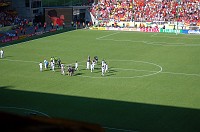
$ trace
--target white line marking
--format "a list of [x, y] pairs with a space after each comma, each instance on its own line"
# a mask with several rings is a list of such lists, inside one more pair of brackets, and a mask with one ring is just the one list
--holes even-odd
[[[115, 61], [119, 61], [130, 62], [130, 61], [138, 63], [143, 63], [153, 65], [160, 68], [159, 69], [158, 71], [148, 71], [149, 72], [153, 72], [149, 74], [140, 75], [136, 76], [120, 77], [122, 76], [117, 77], [113, 76], [108, 76], [110, 75], [106, 76], [106, 75], [102, 77], [101, 75], [101, 77], [97, 77], [84, 75], [77, 75], [77, 76], [89, 78], [134, 78], [145, 77], [154, 75], [160, 73], [162, 71], [162, 67], [156, 64], [149, 62], [142, 61], [128, 60], [106, 60], [108, 61], [112, 61], [110, 62]], [[144, 70], [132, 69], [124, 69], [126, 70], [130, 70], [134, 71], [132, 70], [137, 71], [146, 71], [148, 70]], [[109, 68], [112, 69], [114, 68]], [[121, 67], [120, 69], [122, 69]]]
[[169, 74], [182, 75], [191, 76], [195, 76], [200, 77], [200, 74], [196, 74], [186, 73], [181, 73], [169, 72], [163, 72], [163, 71], [160, 73]]
[[28, 61], [22, 60], [18, 60], [6, 59], [0, 59], [0, 60], [5, 61], [17, 62], [21, 62], [32, 63], [38, 63], [40, 62], [32, 61]]
[[0, 109], [10, 109], [23, 110], [32, 112], [37, 113], [38, 113], [45, 116], [50, 118], [50, 116], [42, 112], [31, 109], [24, 108], [14, 107], [4, 106], [0, 106]]
[[127, 71], [138, 71], [151, 72], [157, 72], [159, 71], [154, 71], [144, 70], [134, 69], [130, 69], [118, 68], [109, 68], [112, 69], [120, 70], [124, 71], [122, 70]]
[[[153, 45], [169, 46], [200, 46], [200, 44], [192, 44], [178, 43], [173, 43], [163, 42], [159, 42], [155, 41], [157, 42], [143, 41], [137, 41], [126, 39], [125, 40], [123, 39], [119, 40], [115, 39], [107, 39], [105, 38], [119, 33], [121, 32], [116, 32], [114, 33], [100, 37], [96, 38], [98, 40], [109, 41], [124, 42], [132, 42], [137, 43], [135, 42], [141, 43]], [[175, 39], [179, 38], [183, 38], [182, 37], [168, 37], [170, 36], [164, 35], [168, 38], [177, 38]], [[159, 36], [157, 34], [153, 34], [152, 36], [151, 34], [151, 37], [155, 37]], [[184, 36], [183, 39], [184, 38], [185, 38]]]
[[95, 39], [100, 39], [111, 36], [117, 34], [121, 33], [120, 32], [117, 32], [110, 34], [100, 37], [99, 37]]
[[177, 38], [182, 39], [188, 39], [199, 40], [200, 38], [188, 37], [188, 35], [182, 34], [181, 35], [183, 36], [179, 36], [171, 34], [168, 33], [168, 35], [159, 34], [155, 34], [151, 35], [151, 37], [155, 37], [159, 38], [157, 37], [162, 38], [166, 38], [179, 39]]
[[192, 44], [178, 43], [174, 43], [162, 42], [158, 42], [144, 41], [139, 41], [129, 40], [125, 40], [121, 39], [123, 40], [111, 39], [96, 39], [98, 40], [105, 41], [109, 41], [124, 42], [129, 42], [138, 43], [142, 43], [152, 45], [168, 46], [198, 46], [196, 47], [200, 46], [200, 44]]

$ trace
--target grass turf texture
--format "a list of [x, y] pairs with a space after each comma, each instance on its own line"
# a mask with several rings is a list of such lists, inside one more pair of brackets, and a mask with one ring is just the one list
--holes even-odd
[[[4, 47], [5, 54], [5, 58], [0, 60], [0, 110], [6, 111], [10, 111], [21, 114], [26, 114], [28, 109], [44, 113], [52, 117], [56, 117], [84, 121], [99, 124], [106, 128], [106, 131], [125, 131], [129, 130], [140, 131], [178, 131], [187, 132], [189, 131], [196, 132], [200, 130], [199, 122], [200, 116], [200, 73], [200, 51], [199, 36], [189, 35], [154, 33], [124, 32], [108, 31], [76, 30], [30, 41], [11, 46]], [[66, 76], [61, 76], [59, 68], [54, 72], [48, 70], [41, 72], [39, 70], [39, 62], [48, 59], [52, 56], [60, 57], [65, 64], [74, 64], [76, 60], [79, 62], [79, 71], [75, 72], [76, 75], [72, 77]], [[101, 77], [100, 65], [96, 66], [98, 68], [92, 73], [85, 69], [86, 62], [88, 54], [92, 57], [97, 55], [100, 61], [104, 58], [108, 63], [111, 71], [104, 76], [106, 77]]]

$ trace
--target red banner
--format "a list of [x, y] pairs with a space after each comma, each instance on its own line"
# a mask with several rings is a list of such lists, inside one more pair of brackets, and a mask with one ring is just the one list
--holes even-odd
[[140, 31], [143, 32], [159, 32], [159, 28], [155, 27], [154, 28], [150, 28], [146, 27], [148, 28], [140, 28]]

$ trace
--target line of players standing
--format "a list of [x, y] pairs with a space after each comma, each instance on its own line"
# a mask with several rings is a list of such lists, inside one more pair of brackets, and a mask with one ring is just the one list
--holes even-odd
[[[65, 65], [61, 63], [61, 62], [60, 58], [56, 59], [58, 58], [51, 57], [50, 62], [50, 70], [55, 71], [55, 66], [56, 64], [61, 71], [61, 74], [63, 75], [67, 74], [65, 72]], [[89, 55], [87, 61], [86, 65], [86, 69], [88, 70], [90, 69], [92, 73], [94, 71], [95, 67], [95, 66], [98, 62], [98, 58], [96, 55], [92, 61], [91, 62], [90, 57]], [[75, 73], [73, 72], [78, 70], [78, 63], [76, 60], [75, 65], [75, 66], [68, 65], [67, 72], [68, 75], [71, 76]], [[102, 73], [101, 75], [104, 76], [104, 75], [108, 70], [108, 65], [103, 58], [101, 65], [101, 69]], [[41, 62], [39, 63], [40, 71], [43, 71], [43, 64], [44, 62], [44, 66], [45, 70], [48, 69], [49, 66], [49, 62], [46, 60], [45, 59], [43, 63]]]

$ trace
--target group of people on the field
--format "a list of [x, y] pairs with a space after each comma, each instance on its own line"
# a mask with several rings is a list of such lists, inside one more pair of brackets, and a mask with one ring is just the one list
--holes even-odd
[[[75, 71], [78, 71], [78, 62], [76, 61], [74, 65], [75, 66], [68, 65], [66, 70], [65, 64], [61, 63], [61, 59], [56, 57], [51, 57], [49, 62], [45, 59], [43, 63], [41, 62], [39, 63], [40, 71], [43, 71], [43, 64], [45, 70], [49, 69], [53, 71], [55, 71], [55, 67], [59, 68], [61, 71], [61, 75], [66, 75], [66, 74], [70, 76], [73, 76]], [[94, 66], [98, 64], [98, 58], [96, 55], [92, 61], [91, 60], [90, 56], [89, 55], [87, 61], [86, 65], [86, 69], [91, 71], [92, 72], [93, 72], [95, 68], [96, 67]], [[108, 72], [108, 64], [106, 63], [104, 59], [103, 59], [101, 63], [101, 74], [103, 77], [105, 73]]]
[[[55, 72], [55, 67], [59, 68], [61, 70], [61, 74], [64, 75], [66, 75], [66, 72], [65, 65], [61, 63], [61, 59], [56, 57], [51, 57], [50, 60], [50, 62], [49, 62], [45, 59], [43, 63], [42, 62], [39, 63], [40, 71], [43, 71], [43, 65], [44, 63], [44, 66], [45, 70], [49, 69]], [[75, 69], [78, 70], [78, 64], [76, 60], [75, 67], [72, 67], [70, 64], [67, 69], [67, 73], [70, 77], [71, 76], [74, 74]]]
[[[90, 60], [90, 56], [88, 56], [88, 59], [86, 65], [86, 69], [90, 70], [88, 69], [90, 69], [92, 73], [94, 71], [95, 67], [96, 64], [97, 66], [98, 62], [98, 58], [96, 55], [92, 61]], [[101, 69], [102, 73], [101, 71], [102, 74], [100, 75], [104, 76], [104, 75], [108, 70], [108, 65], [105, 61], [104, 58], [101, 63]]]

